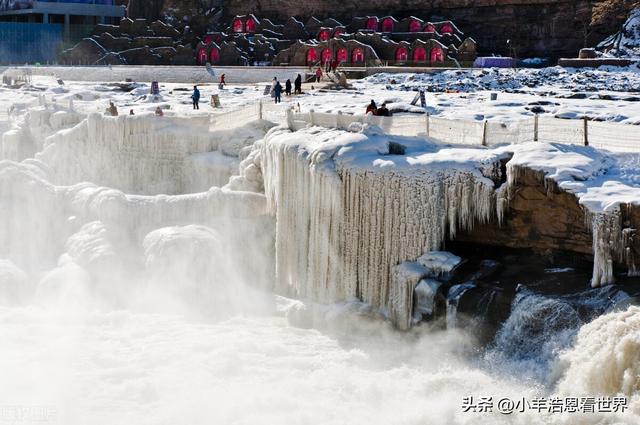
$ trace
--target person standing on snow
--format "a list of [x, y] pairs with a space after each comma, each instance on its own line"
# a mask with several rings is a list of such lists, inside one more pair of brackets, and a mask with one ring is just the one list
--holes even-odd
[[275, 92], [274, 92], [276, 84], [279, 84], [277, 78], [278, 77], [274, 77], [273, 81], [272, 81], [270, 94], [273, 99], [275, 96]]
[[371, 100], [370, 104], [367, 106], [366, 110], [365, 115], [371, 113], [374, 115], [376, 115], [377, 111], [377, 106], [374, 100]]
[[291, 82], [288, 78], [285, 84], [285, 93], [287, 96], [291, 96], [292, 87], [292, 83]]
[[380, 116], [389, 117], [391, 116], [391, 113], [387, 107], [386, 102], [382, 104], [380, 108], [378, 108], [375, 114], [376, 115]]
[[302, 78], [300, 74], [298, 74], [294, 82], [294, 88], [295, 86], [294, 94], [300, 94], [302, 93], [301, 89], [302, 83]]
[[191, 97], [193, 102], [193, 109], [195, 110], [199, 110], [200, 91], [198, 90], [197, 86], [194, 86], [194, 88], [193, 93]]
[[273, 90], [274, 94], [275, 102], [277, 104], [281, 102], [281, 94], [283, 90], [282, 85], [277, 80]]
[[109, 108], [107, 108], [108, 113], [112, 116], [118, 116], [118, 112], [117, 108], [113, 102], [111, 100]]

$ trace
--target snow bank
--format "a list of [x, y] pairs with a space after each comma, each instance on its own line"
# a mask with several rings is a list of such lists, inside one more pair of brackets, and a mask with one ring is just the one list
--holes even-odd
[[556, 66], [536, 69], [525, 68], [515, 71], [511, 69], [449, 70], [432, 74], [377, 74], [367, 78], [365, 82], [377, 85], [383, 84], [398, 90], [428, 89], [429, 91], [442, 92], [446, 90], [453, 90], [463, 92], [470, 92], [490, 90], [497, 91], [545, 91], [569, 90], [573, 92], [636, 92], [640, 90], [640, 77], [637, 72], [637, 68], [617, 68], [612, 67], [595, 70], [583, 70]]

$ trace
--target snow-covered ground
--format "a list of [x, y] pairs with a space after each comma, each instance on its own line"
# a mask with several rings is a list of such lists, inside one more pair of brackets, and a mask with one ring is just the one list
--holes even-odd
[[[283, 95], [283, 103], [318, 112], [342, 112], [348, 114], [364, 114], [366, 106], [372, 99], [379, 105], [386, 101], [392, 112], [399, 114], [421, 114], [425, 112], [423, 108], [410, 105], [419, 89], [427, 90], [427, 112], [435, 116], [452, 119], [475, 120], [513, 121], [539, 113], [560, 118], [580, 118], [584, 116], [597, 120], [629, 124], [640, 124], [640, 69], [633, 67], [622, 69], [608, 68], [596, 70], [581, 70], [554, 67], [541, 69], [497, 70], [460, 70], [429, 74], [379, 74], [363, 80], [353, 81], [353, 89], [340, 91], [323, 90], [317, 85], [305, 85], [305, 95], [288, 98]], [[263, 97], [264, 87], [270, 83], [236, 85], [233, 81], [222, 91], [215, 83], [199, 85], [202, 95], [200, 112], [191, 109], [191, 85], [160, 82], [161, 94], [157, 97], [150, 96], [150, 82], [124, 83], [77, 82], [67, 81], [60, 86], [53, 77], [34, 76], [32, 87], [19, 90], [0, 89], [0, 110], [7, 110], [12, 103], [34, 104], [39, 94], [65, 105], [72, 99], [77, 110], [84, 112], [104, 112], [110, 100], [116, 102], [120, 114], [150, 112], [160, 106], [175, 114], [198, 114], [227, 112], [256, 102]], [[222, 108], [214, 109], [207, 105], [212, 94], [219, 94]], [[492, 93], [498, 93], [497, 101], [490, 99]]]

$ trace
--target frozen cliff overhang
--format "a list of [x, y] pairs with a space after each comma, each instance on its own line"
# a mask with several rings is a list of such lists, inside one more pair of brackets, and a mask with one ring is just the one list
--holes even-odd
[[447, 239], [455, 239], [458, 231], [471, 232], [475, 226], [491, 223], [500, 224], [513, 196], [519, 189], [519, 182], [527, 173], [533, 175], [546, 190], [562, 192], [576, 203], [582, 223], [590, 226], [594, 259], [593, 287], [614, 282], [614, 264], [625, 264], [629, 275], [636, 274], [635, 257], [634, 224], [639, 223], [636, 205], [640, 200], [640, 178], [637, 174], [638, 155], [612, 155], [588, 147], [537, 143], [530, 143], [489, 149], [478, 147], [451, 147], [419, 138], [386, 136], [379, 128], [365, 125], [345, 131], [309, 127], [296, 132], [281, 128], [272, 130], [258, 146], [266, 196], [269, 208], [276, 217], [276, 281], [281, 292], [322, 301], [360, 299], [389, 313], [394, 301], [393, 268], [406, 261], [414, 261], [425, 252], [441, 249]]
[[282, 291], [296, 296], [331, 301], [357, 298], [385, 310], [388, 306], [391, 267], [409, 259], [416, 259], [426, 251], [439, 249], [447, 238], [455, 236], [458, 229], [469, 229], [475, 224], [499, 219], [495, 186], [499, 180], [500, 162], [510, 154], [482, 149], [446, 148], [420, 138], [389, 137], [375, 127], [365, 126], [354, 132], [309, 128], [294, 133], [282, 128], [271, 131], [260, 146], [265, 190], [270, 208], [276, 217], [276, 279]]

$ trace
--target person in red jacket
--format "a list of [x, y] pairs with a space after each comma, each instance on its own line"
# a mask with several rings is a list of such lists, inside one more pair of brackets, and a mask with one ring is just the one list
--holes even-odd
[[371, 100], [371, 103], [367, 106], [365, 114], [367, 114], [371, 113], [374, 115], [378, 114], [377, 113], [377, 106], [374, 100]]
[[316, 78], [316, 82], [319, 83], [321, 79], [323, 72], [321, 68], [322, 67], [318, 67], [315, 74]]

